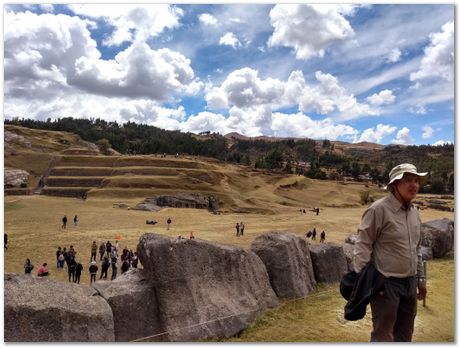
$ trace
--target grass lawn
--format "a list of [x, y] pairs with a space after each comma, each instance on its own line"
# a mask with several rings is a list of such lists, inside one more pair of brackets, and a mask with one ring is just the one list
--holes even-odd
[[[319, 217], [310, 211], [301, 215], [296, 207], [279, 207], [274, 214], [228, 214], [214, 215], [204, 210], [167, 208], [155, 213], [117, 208], [112, 207], [114, 202], [123, 202], [133, 206], [143, 199], [91, 198], [85, 200], [39, 196], [5, 196], [4, 201], [4, 230], [9, 236], [9, 248], [4, 255], [4, 271], [23, 273], [23, 265], [26, 258], [30, 258], [35, 266], [34, 275], [41, 263], [48, 262], [51, 279], [66, 281], [67, 272], [56, 270], [55, 253], [58, 246], [69, 248], [72, 243], [77, 252], [77, 258], [85, 266], [80, 283], [89, 284], [88, 270], [92, 240], [99, 242], [110, 240], [114, 243], [116, 234], [121, 236], [120, 246], [135, 250], [139, 237], [146, 232], [153, 232], [176, 237], [180, 235], [188, 236], [192, 230], [196, 238], [248, 248], [257, 235], [271, 231], [289, 231], [303, 236], [306, 231], [315, 227], [317, 231], [326, 230], [326, 242], [342, 243], [347, 236], [355, 231], [365, 207], [322, 208]], [[368, 342], [370, 332], [370, 315], [358, 322], [348, 322], [343, 319], [343, 307], [345, 302], [341, 297], [336, 285], [319, 285], [317, 292], [302, 300], [283, 301], [281, 306], [265, 313], [239, 337], [225, 340], [231, 342], [251, 342], [255, 341], [274, 342]], [[442, 259], [428, 262], [429, 277], [427, 307], [423, 308], [420, 302], [414, 337], [416, 342], [454, 342], [454, 259]], [[453, 213], [427, 209], [420, 212], [423, 221], [446, 217], [453, 220]], [[245, 222], [245, 236], [236, 238], [235, 233], [235, 222]], [[61, 229], [61, 218], [65, 213], [69, 220], [67, 230]], [[79, 227], [74, 227], [72, 220], [75, 213], [80, 219]], [[166, 231], [166, 221], [170, 216], [173, 222], [170, 230]], [[157, 220], [158, 224], [153, 226], [144, 224], [147, 219]]]

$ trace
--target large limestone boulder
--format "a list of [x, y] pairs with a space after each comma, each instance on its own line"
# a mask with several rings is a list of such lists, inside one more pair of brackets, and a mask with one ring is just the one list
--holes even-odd
[[309, 246], [316, 280], [319, 283], [330, 283], [339, 282], [341, 279], [343, 274], [347, 272], [347, 261], [342, 246], [332, 243], [322, 243]]
[[24, 185], [27, 185], [28, 179], [30, 174], [27, 171], [19, 169], [5, 167], [4, 172], [4, 187], [20, 187]]
[[112, 311], [108, 303], [93, 289], [85, 285], [63, 282], [21, 274], [5, 273], [4, 278], [4, 339], [8, 342], [114, 342], [114, 325]]
[[302, 238], [294, 234], [286, 232], [272, 232], [258, 236], [251, 245], [251, 250], [259, 256], [265, 265], [269, 276], [271, 285], [278, 297], [296, 298], [304, 297], [314, 290], [316, 285], [311, 258], [307, 242]]
[[137, 249], [140, 261], [144, 268], [145, 276], [153, 282], [157, 296], [160, 319], [170, 341], [188, 341], [199, 339], [228, 337], [236, 334], [245, 328], [260, 314], [268, 308], [278, 305], [278, 300], [270, 285], [268, 275], [264, 264], [256, 254], [236, 246], [222, 245], [196, 239], [173, 239], [162, 235], [148, 233], [141, 236]]
[[452, 220], [445, 218], [426, 222], [421, 224], [422, 244], [423, 246], [432, 247], [432, 254], [434, 258], [439, 258], [445, 255], [448, 251], [452, 250], [454, 243], [454, 223]]
[[162, 330], [160, 321], [157, 301], [155, 291], [152, 283], [148, 281], [141, 270], [132, 269], [127, 272], [122, 274], [112, 281], [97, 281], [92, 285], [109, 304], [113, 313], [115, 336], [115, 341], [127, 342], [146, 337], [153, 337], [153, 341], [160, 341], [165, 338], [161, 334]]

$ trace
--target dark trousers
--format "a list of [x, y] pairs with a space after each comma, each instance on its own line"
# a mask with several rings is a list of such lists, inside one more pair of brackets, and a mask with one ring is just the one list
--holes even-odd
[[102, 279], [104, 276], [105, 280], [107, 277], [107, 273], [108, 269], [106, 268], [102, 268], [101, 273], [100, 279]]
[[74, 283], [75, 281], [75, 271], [71, 271], [69, 270], [68, 272], [69, 282], [71, 282], [71, 278]]
[[79, 284], [80, 282], [80, 280], [81, 274], [79, 274], [75, 273], [75, 277], [74, 282]]
[[96, 260], [96, 252], [91, 252], [91, 257], [90, 262], [93, 261], [93, 258], [95, 262]]
[[90, 283], [93, 282], [97, 281], [96, 280], [96, 273], [91, 273], [90, 276]]
[[401, 278], [390, 277], [385, 280], [385, 284], [383, 288], [375, 297], [371, 302], [373, 329], [371, 336], [371, 342], [411, 342], [414, 328], [414, 322], [417, 310], [417, 281], [415, 277]]

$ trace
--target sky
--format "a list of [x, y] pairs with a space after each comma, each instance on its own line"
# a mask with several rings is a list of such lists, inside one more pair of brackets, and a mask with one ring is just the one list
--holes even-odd
[[235, 132], [251, 137], [264, 136], [338, 140], [355, 143], [365, 141], [382, 144], [442, 144], [454, 142], [454, 5], [450, 4], [260, 4], [255, 3], [223, 4], [76, 4], [70, 5], [46, 4], [4, 4], [4, 118], [22, 117], [43, 120], [70, 116], [76, 118], [99, 118], [120, 123], [135, 122], [170, 130], [198, 133], [208, 131], [224, 134]]

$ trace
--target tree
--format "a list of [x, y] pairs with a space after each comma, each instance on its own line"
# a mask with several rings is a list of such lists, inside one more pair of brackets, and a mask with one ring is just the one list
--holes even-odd
[[96, 141], [96, 145], [99, 147], [100, 151], [104, 154], [106, 154], [109, 148], [111, 148], [111, 144], [110, 143], [107, 139], [103, 138]]

